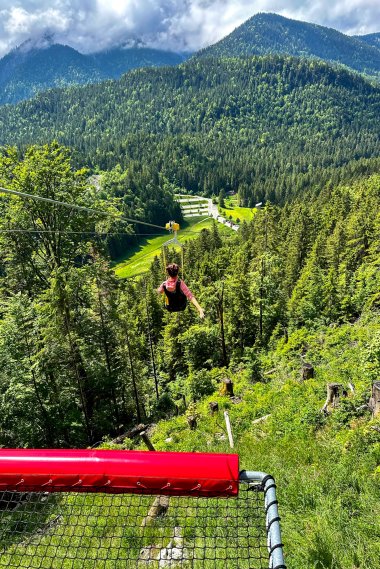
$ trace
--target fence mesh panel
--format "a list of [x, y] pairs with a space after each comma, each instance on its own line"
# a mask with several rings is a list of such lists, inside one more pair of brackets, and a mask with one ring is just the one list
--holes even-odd
[[0, 567], [19, 568], [71, 569], [188, 568], [269, 569], [265, 519], [264, 495], [259, 487], [241, 483], [239, 497], [221, 498], [185, 497], [95, 493], [0, 492]]

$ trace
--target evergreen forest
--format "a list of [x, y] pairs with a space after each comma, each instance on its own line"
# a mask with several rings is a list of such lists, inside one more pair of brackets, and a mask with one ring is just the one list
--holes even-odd
[[52, 90], [12, 107], [0, 107], [0, 144], [18, 144], [22, 149], [31, 144], [57, 141], [73, 149], [75, 164], [97, 170], [110, 170], [119, 164], [122, 169], [154, 179], [160, 173], [170, 182], [189, 192], [209, 195], [218, 194], [221, 190], [238, 192], [241, 205], [250, 207], [262, 200], [284, 203], [295, 196], [318, 191], [330, 182], [336, 184], [361, 174], [377, 171], [379, 153], [380, 87], [369, 84], [366, 80], [343, 69], [334, 69], [325, 63], [283, 56], [191, 60], [177, 67], [131, 71], [120, 80], [61, 90]]
[[[344, 68], [290, 56], [195, 57], [177, 67], [133, 70], [117, 81], [50, 90], [15, 106], [5, 105], [0, 110], [0, 186], [26, 196], [0, 192], [0, 446], [4, 448], [144, 448], [142, 442], [131, 434], [137, 425], [145, 424], [156, 450], [231, 453], [223, 424], [223, 410], [229, 411], [241, 468], [270, 472], [276, 478], [286, 564], [291, 569], [377, 569], [380, 556], [380, 415], [371, 396], [380, 375], [380, 87]], [[223, 203], [226, 193], [234, 193], [240, 207], [250, 208], [252, 216], [234, 232], [213, 221], [184, 247], [184, 278], [206, 313], [203, 321], [191, 305], [179, 315], [167, 312], [157, 289], [165, 277], [161, 250], [142, 275], [117, 279], [114, 265], [148, 234], [163, 234], [166, 221], [183, 219], [175, 194], [202, 195]], [[339, 396], [333, 404], [325, 397], [328, 384], [338, 385]], [[177, 248], [165, 252], [170, 261], [182, 262]], [[31, 198], [35, 196], [68, 204], [73, 208]], [[225, 391], [226, 379], [233, 383], [234, 397]], [[210, 402], [219, 406], [217, 414], [210, 414]]]

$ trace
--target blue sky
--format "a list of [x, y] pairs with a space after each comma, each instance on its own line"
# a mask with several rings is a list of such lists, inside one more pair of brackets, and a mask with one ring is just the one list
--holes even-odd
[[45, 33], [51, 34], [58, 43], [68, 44], [84, 53], [94, 52], [122, 44], [128, 45], [139, 39], [149, 46], [177, 51], [188, 50], [193, 51], [216, 42], [257, 12], [274, 12], [287, 17], [332, 27], [350, 35], [380, 32], [380, 0], [99, 0], [0, 0], [0, 57], [30, 37], [36, 41]]

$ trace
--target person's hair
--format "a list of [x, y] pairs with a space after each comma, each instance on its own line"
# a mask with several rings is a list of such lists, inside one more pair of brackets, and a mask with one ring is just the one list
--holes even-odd
[[170, 277], [176, 277], [177, 276], [179, 271], [179, 267], [177, 264], [173, 263], [169, 264], [168, 264], [166, 268], [166, 271]]

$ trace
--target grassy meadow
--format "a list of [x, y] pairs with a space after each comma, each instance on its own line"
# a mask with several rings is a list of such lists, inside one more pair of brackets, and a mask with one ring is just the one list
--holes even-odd
[[[148, 270], [150, 265], [156, 257], [161, 256], [161, 248], [163, 244], [174, 236], [168, 232], [162, 235], [136, 239], [136, 245], [130, 248], [123, 257], [114, 262], [114, 268], [116, 275], [120, 278], [129, 278], [140, 275]], [[181, 224], [181, 228], [178, 234], [178, 239], [182, 244], [188, 240], [194, 239], [203, 229], [212, 227], [213, 220], [209, 218], [204, 220], [204, 217], [187, 219]], [[217, 228], [221, 231], [230, 233], [232, 230], [219, 224]]]
[[240, 220], [240, 223], [244, 221], [248, 222], [252, 220], [257, 210], [255, 208], [251, 208], [239, 207], [238, 205], [237, 195], [229, 196], [224, 199], [226, 208], [219, 208], [220, 214], [224, 217], [229, 220], [232, 215], [232, 222], [239, 222], [236, 220]]

